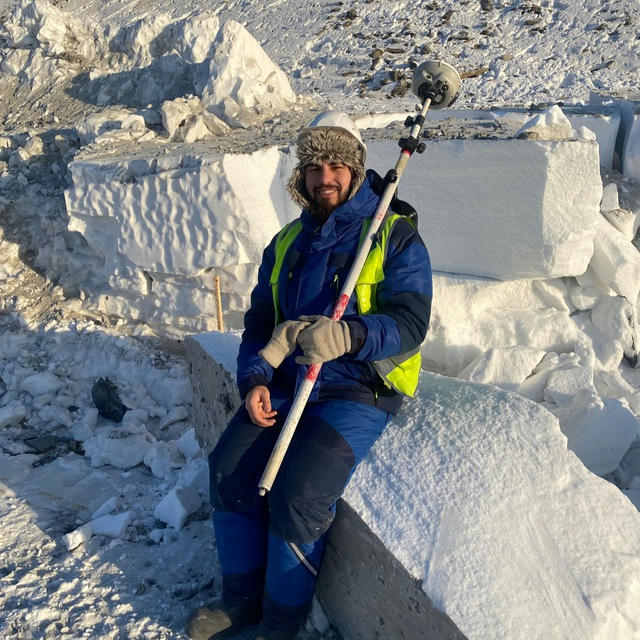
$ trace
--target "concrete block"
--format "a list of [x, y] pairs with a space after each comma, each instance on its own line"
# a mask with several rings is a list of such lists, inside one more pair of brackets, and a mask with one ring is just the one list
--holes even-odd
[[338, 501], [336, 518], [330, 532], [316, 590], [316, 594], [330, 620], [344, 638], [351, 640], [388, 640], [392, 639], [467, 640], [465, 636], [447, 615], [435, 608], [422, 589], [420, 581], [410, 575], [350, 506], [343, 500]]
[[192, 402], [196, 436], [205, 455], [209, 454], [232, 416], [240, 405], [241, 401], [235, 379], [228, 369], [211, 357], [195, 337], [186, 337], [185, 342], [186, 357], [188, 364], [189, 376], [193, 390], [193, 397]]

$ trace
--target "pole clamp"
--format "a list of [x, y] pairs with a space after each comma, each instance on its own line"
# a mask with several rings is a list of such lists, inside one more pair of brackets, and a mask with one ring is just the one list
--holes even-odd
[[408, 151], [411, 155], [415, 152], [419, 153], [419, 154], [423, 153], [426, 148], [425, 143], [412, 136], [410, 136], [405, 138], [401, 138], [398, 143], [400, 147], [403, 151]]

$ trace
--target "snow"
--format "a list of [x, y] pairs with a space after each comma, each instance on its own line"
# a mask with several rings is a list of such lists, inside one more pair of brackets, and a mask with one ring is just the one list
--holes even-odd
[[355, 473], [344, 497], [410, 572], [423, 582], [423, 587], [436, 606], [448, 614], [468, 638], [496, 639], [501, 638], [632, 638], [640, 631], [638, 577], [640, 565], [640, 513], [610, 484], [591, 474], [568, 449], [556, 419], [547, 410], [514, 394], [429, 374], [422, 376], [416, 399], [383, 435]]
[[[213, 277], [220, 276], [226, 333], [200, 334], [196, 340], [233, 374], [239, 333], [265, 243], [297, 213], [284, 188], [295, 161], [294, 135], [320, 108], [346, 109], [358, 120], [369, 148], [370, 165], [383, 174], [392, 166], [413, 100], [408, 90], [412, 67], [428, 56], [453, 61], [464, 77], [457, 108], [427, 114], [426, 153], [410, 160], [399, 194], [417, 207], [420, 227], [435, 265], [433, 315], [423, 354], [427, 369], [485, 383], [481, 385], [424, 374], [421, 395], [386, 435], [351, 483], [351, 498], [372, 528], [470, 638], [632, 638], [638, 636], [638, 512], [640, 501], [640, 377], [637, 371], [639, 267], [636, 233], [640, 224], [637, 28], [640, 11], [633, 3], [585, 1], [577, 3], [466, 3], [352, 2], [190, 3], [188, 8], [169, 2], [0, 0], [0, 253], [0, 479], [2, 534], [0, 549], [0, 635], [7, 637], [179, 638], [187, 611], [220, 593], [208, 508], [208, 469], [194, 431], [194, 399], [182, 356], [184, 335], [217, 328]], [[120, 426], [103, 418], [92, 404], [90, 387], [101, 376], [114, 381], [128, 410]], [[335, 637], [316, 609], [316, 631], [304, 631], [304, 638]]]

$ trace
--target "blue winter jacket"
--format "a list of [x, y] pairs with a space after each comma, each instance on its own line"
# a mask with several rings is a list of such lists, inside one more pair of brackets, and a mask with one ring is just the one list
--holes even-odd
[[[339, 398], [367, 402], [394, 414], [399, 407], [403, 396], [386, 387], [369, 362], [411, 351], [424, 341], [429, 321], [432, 293], [431, 267], [428, 252], [415, 227], [404, 218], [395, 224], [390, 237], [384, 268], [385, 279], [376, 292], [376, 313], [358, 315], [356, 296], [352, 296], [342, 319], [349, 324], [352, 344], [350, 352], [337, 359], [323, 364], [309, 402]], [[304, 226], [287, 253], [279, 278], [279, 303], [284, 320], [315, 314], [330, 316], [356, 254], [364, 221], [373, 216], [379, 201], [379, 175], [367, 170], [367, 178], [355, 196], [332, 212], [327, 221], [321, 226], [306, 209], [299, 216]], [[270, 339], [275, 325], [275, 313], [269, 281], [275, 259], [275, 236], [265, 250], [258, 275], [258, 282], [251, 295], [251, 306], [244, 318], [245, 327], [238, 357], [238, 382], [242, 398], [254, 385], [276, 386], [292, 396], [305, 377], [307, 367], [294, 362], [297, 351], [275, 371], [258, 353]]]

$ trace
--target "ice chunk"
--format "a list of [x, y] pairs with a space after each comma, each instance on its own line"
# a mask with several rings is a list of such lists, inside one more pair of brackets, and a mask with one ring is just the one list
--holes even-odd
[[73, 423], [73, 419], [70, 412], [66, 409], [58, 406], [49, 405], [44, 407], [38, 412], [38, 416], [42, 422], [52, 427], [60, 425], [67, 427], [70, 427]]
[[113, 511], [118, 508], [118, 499], [115, 495], [104, 502], [91, 516], [94, 520], [102, 516], [110, 514]]
[[634, 313], [628, 301], [623, 298], [618, 296], [601, 298], [594, 306], [591, 312], [591, 320], [596, 327], [604, 334], [619, 341], [623, 348], [626, 356], [633, 356], [636, 352], [634, 318]]
[[166, 523], [178, 531], [183, 527], [189, 515], [198, 510], [202, 503], [201, 497], [195, 489], [185, 486], [179, 486], [173, 488], [161, 501], [154, 510], [154, 516], [156, 519]]
[[597, 231], [594, 243], [594, 252], [590, 265], [598, 279], [604, 284], [612, 289], [619, 295], [626, 297], [631, 303], [636, 304], [640, 290], [640, 253], [621, 232], [616, 229], [600, 215], [597, 224]]
[[204, 500], [208, 500], [209, 494], [209, 468], [208, 461], [202, 457], [189, 460], [180, 471], [178, 477], [176, 485], [181, 486], [188, 486], [196, 490]]
[[551, 375], [554, 371], [559, 370], [573, 368], [579, 364], [579, 357], [574, 353], [547, 353], [537, 367], [533, 370], [533, 374], [523, 381], [517, 390], [519, 394], [530, 399], [540, 402], [544, 402], [544, 390]]
[[80, 545], [86, 542], [91, 538], [93, 531], [91, 523], [87, 523], [62, 537], [64, 543], [69, 551], [74, 549]]
[[603, 194], [600, 206], [601, 211], [612, 211], [620, 208], [618, 193], [618, 188], [616, 183], [610, 183], [603, 187]]
[[172, 424], [180, 421], [185, 419], [189, 417], [189, 412], [184, 406], [180, 405], [171, 409], [163, 419], [159, 422], [159, 428], [164, 428]]
[[202, 451], [195, 435], [195, 428], [191, 428], [180, 437], [178, 441], [178, 448], [183, 454], [187, 460], [201, 456], [202, 456]]
[[585, 366], [579, 366], [563, 369], [557, 369], [551, 372], [544, 391], [544, 397], [547, 402], [552, 402], [561, 407], [567, 407], [573, 404], [578, 397], [588, 401], [597, 397], [597, 395], [593, 381], [594, 372], [592, 368]]
[[0, 428], [8, 426], [13, 426], [19, 424], [26, 416], [26, 410], [24, 406], [21, 402], [15, 400], [0, 408]]
[[95, 427], [97, 423], [98, 413], [98, 408], [90, 407], [85, 409], [81, 418], [72, 426], [72, 436], [76, 441], [83, 442], [95, 434]]
[[163, 479], [167, 479], [171, 477], [173, 472], [173, 466], [170, 451], [166, 442], [160, 441], [149, 448], [144, 457], [144, 463], [152, 472], [158, 478]]
[[117, 468], [126, 469], [133, 467], [141, 463], [148, 450], [153, 446], [155, 439], [142, 425], [125, 428], [123, 427], [113, 429], [106, 433], [102, 432], [85, 440], [83, 444], [86, 456], [90, 457], [92, 466], [97, 467], [105, 464], [109, 464]]
[[458, 376], [459, 378], [475, 382], [491, 383], [506, 389], [514, 391], [531, 373], [540, 362], [545, 354], [545, 351], [527, 347], [516, 346], [505, 348], [493, 348], [488, 350], [481, 356], [465, 368]]
[[91, 521], [90, 524], [94, 535], [103, 535], [115, 538], [122, 538], [132, 520], [133, 515], [131, 511], [126, 512], [114, 515], [103, 515]]
[[553, 105], [552, 107], [535, 116], [522, 127], [515, 135], [519, 138], [534, 140], [546, 139], [547, 140], [556, 140], [569, 139], [573, 137], [573, 129], [570, 122], [562, 110], [558, 105]]
[[33, 374], [26, 377], [20, 382], [20, 388], [28, 393], [33, 397], [48, 393], [51, 394], [55, 394], [61, 388], [62, 384], [61, 380], [53, 374], [49, 372], [42, 372]]
[[630, 446], [640, 434], [640, 429], [637, 418], [620, 401], [613, 399], [604, 399], [591, 402], [560, 416], [560, 424], [568, 440], [568, 446], [580, 459], [587, 468], [594, 473], [601, 475], [614, 471], [619, 465]]

